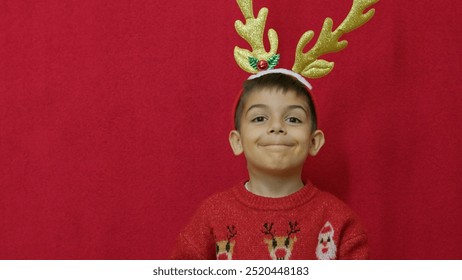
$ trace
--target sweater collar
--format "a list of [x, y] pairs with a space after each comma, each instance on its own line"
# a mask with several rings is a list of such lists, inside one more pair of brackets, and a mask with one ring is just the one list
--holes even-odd
[[279, 210], [290, 209], [295, 208], [310, 201], [316, 194], [319, 190], [309, 181], [305, 184], [305, 186], [296, 192], [290, 195], [284, 197], [276, 198], [265, 197], [256, 195], [246, 190], [244, 185], [246, 181], [244, 181], [237, 185], [233, 189], [233, 193], [237, 200], [249, 207], [256, 209], [267, 210]]

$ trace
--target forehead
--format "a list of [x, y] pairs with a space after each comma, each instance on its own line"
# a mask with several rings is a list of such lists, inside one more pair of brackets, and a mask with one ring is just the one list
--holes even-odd
[[246, 97], [244, 101], [243, 108], [245, 112], [250, 108], [256, 105], [264, 105], [269, 108], [281, 108], [299, 106], [303, 107], [308, 113], [309, 109], [309, 106], [307, 98], [304, 94], [295, 92], [294, 90], [286, 90], [275, 88], [260, 88], [262, 89], [257, 89], [249, 93]]

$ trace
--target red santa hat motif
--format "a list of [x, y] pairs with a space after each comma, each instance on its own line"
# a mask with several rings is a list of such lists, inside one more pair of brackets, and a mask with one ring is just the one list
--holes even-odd
[[337, 248], [334, 241], [334, 229], [330, 222], [328, 220], [323, 227], [322, 227], [318, 236], [318, 244], [316, 250], [316, 255], [318, 259], [323, 260], [331, 260], [336, 258], [336, 252]]

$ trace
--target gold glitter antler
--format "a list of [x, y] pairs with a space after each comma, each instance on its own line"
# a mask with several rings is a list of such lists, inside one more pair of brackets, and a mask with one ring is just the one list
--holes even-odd
[[270, 51], [266, 53], [263, 40], [264, 30], [268, 12], [268, 8], [262, 8], [259, 12], [257, 17], [255, 19], [252, 4], [252, 0], [236, 0], [245, 19], [245, 25], [239, 19], [235, 23], [235, 29], [240, 36], [250, 44], [252, 51], [240, 48], [236, 46], [234, 50], [234, 56], [237, 63], [244, 71], [251, 73], [256, 73], [260, 70], [271, 69], [276, 65], [279, 59], [279, 55], [276, 54], [278, 46], [278, 37], [276, 31], [273, 29], [269, 29], [268, 34], [270, 45]]
[[303, 52], [304, 47], [310, 42], [314, 35], [314, 32], [310, 30], [304, 33], [300, 39], [297, 46], [296, 51], [295, 63], [292, 69], [295, 72], [299, 73], [308, 78], [319, 78], [328, 74], [334, 68], [334, 63], [317, 58], [323, 55], [329, 53], [340, 51], [346, 47], [348, 43], [346, 40], [338, 41], [343, 34], [350, 32], [366, 23], [373, 17], [375, 10], [371, 8], [368, 12], [363, 13], [365, 9], [366, 9], [379, 1], [377, 0], [353, 0], [353, 4], [349, 13], [345, 19], [336, 30], [332, 32], [333, 22], [331, 18], [326, 18], [323, 25], [322, 30], [315, 45], [308, 52], [304, 53]]

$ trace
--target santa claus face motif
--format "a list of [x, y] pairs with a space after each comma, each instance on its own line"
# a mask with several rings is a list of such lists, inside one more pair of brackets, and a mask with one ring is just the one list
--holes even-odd
[[318, 244], [316, 250], [316, 255], [318, 259], [323, 260], [331, 260], [336, 258], [336, 246], [334, 242], [334, 229], [330, 223], [331, 222], [326, 222], [326, 223], [321, 230], [318, 237]]

